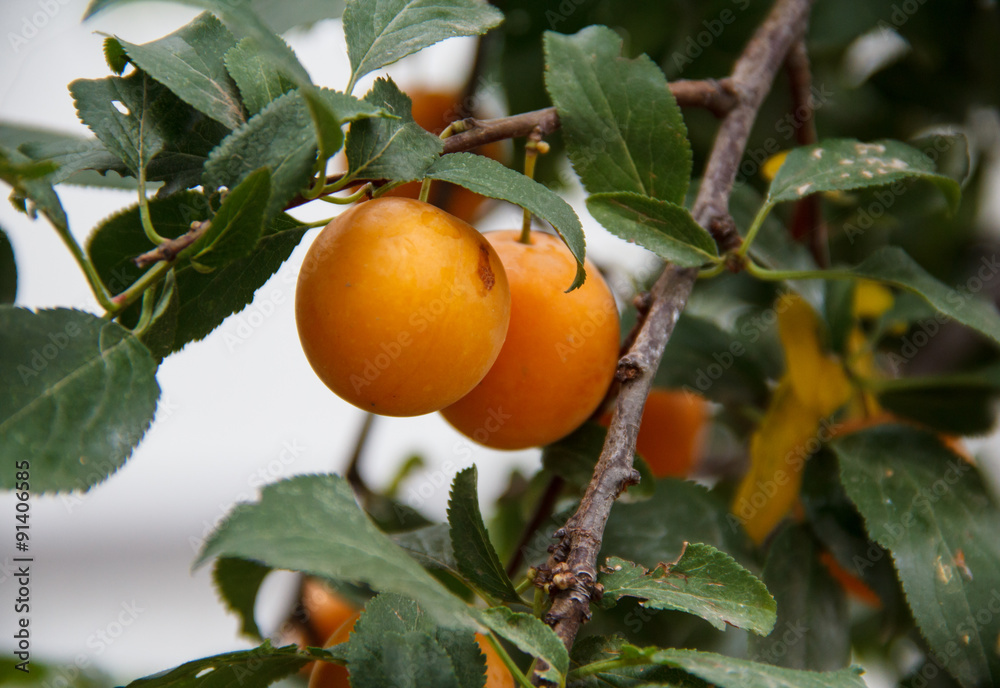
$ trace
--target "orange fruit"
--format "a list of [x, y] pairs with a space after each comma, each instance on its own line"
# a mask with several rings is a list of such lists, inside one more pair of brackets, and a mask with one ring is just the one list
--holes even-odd
[[304, 577], [301, 592], [301, 603], [306, 615], [305, 621], [315, 638], [324, 640], [330, 637], [350, 618], [357, 613], [357, 609], [342, 597], [331, 590], [319, 579], [311, 577]]
[[[708, 416], [708, 404], [704, 398], [692, 392], [654, 388], [647, 398], [642, 417], [635, 450], [646, 461], [655, 477], [687, 477], [701, 455]], [[610, 423], [611, 413], [601, 416], [600, 423], [606, 426]]]
[[405, 198], [381, 198], [355, 205], [329, 223], [310, 247], [298, 278], [295, 307], [299, 338], [306, 356], [319, 378], [340, 397], [364, 410], [391, 416], [413, 416], [436, 411], [460, 399], [484, 377], [499, 354], [507, 330], [510, 310], [510, 294], [505, 270], [490, 243], [470, 225], [431, 205]]
[[[476, 641], [486, 658], [486, 679], [485, 688], [514, 688], [516, 684], [510, 672], [499, 655], [481, 633], [476, 635]], [[308, 688], [350, 688], [349, 671], [342, 665], [317, 661], [310, 676]], [[360, 615], [359, 612], [340, 627], [328, 640], [323, 647], [328, 648], [347, 641]]]
[[619, 346], [619, 316], [612, 293], [594, 265], [586, 260], [587, 279], [581, 288], [565, 293], [576, 272], [576, 261], [560, 238], [532, 231], [529, 245], [519, 241], [520, 231], [502, 231], [485, 234], [506, 268], [511, 294], [511, 316], [507, 338], [494, 365], [480, 383], [466, 395], [443, 410], [442, 415], [456, 429], [481, 444], [498, 449], [518, 449], [549, 444], [572, 432], [596, 411], [615, 375]]
[[[349, 676], [347, 668], [341, 665], [317, 660], [310, 676], [308, 688], [350, 688]], [[356, 612], [335, 631], [324, 644], [325, 649], [347, 641], [357, 622], [360, 617], [360, 612]]]
[[486, 679], [485, 688], [514, 688], [516, 685], [515, 681], [509, 670], [499, 655], [486, 638], [480, 634], [476, 634], [476, 641], [486, 658]]
[[[436, 135], [441, 133], [449, 124], [468, 116], [459, 102], [460, 94], [413, 89], [408, 92], [412, 102], [411, 114], [415, 122], [424, 129]], [[431, 187], [429, 202], [468, 222], [474, 221], [481, 213], [487, 198], [462, 187], [445, 182], [435, 181]], [[387, 196], [418, 198], [422, 182], [416, 181], [404, 184], [386, 193]], [[499, 142], [493, 142], [470, 151], [499, 161], [503, 156], [503, 145]]]
[[842, 567], [830, 552], [821, 552], [820, 561], [827, 569], [830, 574], [850, 596], [873, 608], [881, 608], [882, 604], [880, 597], [859, 577]]

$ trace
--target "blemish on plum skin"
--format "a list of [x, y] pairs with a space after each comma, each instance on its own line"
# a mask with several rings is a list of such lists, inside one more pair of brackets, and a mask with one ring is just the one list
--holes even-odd
[[490, 256], [488, 247], [484, 244], [480, 242], [479, 249], [479, 261], [477, 271], [477, 275], [483, 283], [486, 290], [491, 291], [496, 282], [494, 273], [490, 265]]

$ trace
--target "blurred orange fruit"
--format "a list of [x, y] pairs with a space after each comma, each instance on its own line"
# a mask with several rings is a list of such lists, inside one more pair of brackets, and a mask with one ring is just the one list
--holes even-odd
[[[655, 477], [688, 477], [702, 453], [708, 415], [708, 403], [703, 397], [692, 392], [654, 388], [647, 398], [643, 412], [635, 450], [646, 461]], [[607, 412], [598, 421], [606, 427], [610, 424], [611, 414]]]
[[[408, 94], [412, 101], [411, 113], [415, 122], [421, 127], [434, 134], [439, 134], [450, 124], [467, 116], [459, 100], [460, 94], [413, 89]], [[471, 223], [481, 215], [487, 198], [462, 187], [441, 181], [435, 181], [432, 185], [428, 202], [445, 210], [453, 215]], [[388, 192], [384, 195], [412, 198], [419, 198], [421, 182], [416, 181], [407, 183]], [[499, 161], [503, 156], [503, 146], [501, 142], [493, 142], [470, 151]]]

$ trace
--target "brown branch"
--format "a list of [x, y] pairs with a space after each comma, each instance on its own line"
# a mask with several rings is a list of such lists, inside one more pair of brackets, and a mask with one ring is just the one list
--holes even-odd
[[[791, 105], [797, 143], [801, 146], [816, 143], [817, 135], [814, 116], [815, 112], [812, 90], [812, 78], [809, 59], [804, 40], [799, 40], [792, 48], [786, 58], [785, 67], [788, 77], [792, 101]], [[792, 236], [798, 240], [808, 236], [811, 251], [818, 265], [825, 267], [829, 262], [827, 242], [827, 228], [821, 212], [821, 196], [817, 193], [801, 199], [795, 206], [791, 227]]]
[[133, 261], [137, 267], [143, 268], [161, 261], [172, 261], [182, 251], [207, 232], [211, 225], [210, 221], [200, 222], [196, 221], [191, 223], [191, 230], [180, 236], [163, 242], [153, 249], [136, 257]]
[[[490, 142], [527, 136], [537, 128], [544, 137], [560, 127], [559, 118], [554, 107], [550, 107], [507, 117], [488, 120], [478, 120], [471, 118], [462, 121], [463, 131], [447, 138], [444, 143], [444, 154], [469, 150]], [[668, 84], [679, 106], [704, 108], [722, 117], [736, 106], [738, 98], [730, 78], [718, 80], [680, 80]]]
[[361, 476], [359, 468], [361, 459], [373, 424], [375, 419], [375, 415], [367, 412], [356, 439], [354, 448], [345, 473], [345, 477], [357, 496], [364, 502], [370, 499], [373, 493]]
[[[668, 266], [653, 285], [649, 312], [630, 350], [620, 359], [618, 371], [621, 388], [605, 444], [579, 509], [555, 535], [559, 540], [536, 582], [548, 588], [553, 600], [545, 619], [570, 649], [581, 626], [590, 616], [590, 603], [603, 593], [597, 581], [596, 565], [605, 526], [614, 501], [622, 491], [639, 479], [632, 465], [637, 434], [644, 404], [667, 342], [686, 303], [697, 274], [695, 270]], [[811, 0], [778, 0], [735, 65], [731, 82], [738, 96], [738, 105], [722, 120], [693, 210], [694, 217], [705, 229], [732, 226], [727, 207], [737, 172], [754, 120], [790, 47], [804, 36]], [[534, 682], [542, 683], [536, 671]]]
[[[543, 138], [560, 127], [559, 118], [554, 106], [507, 117], [484, 120], [468, 117], [452, 126], [459, 131], [444, 140], [443, 154], [473, 150], [482, 145], [501, 140], [526, 137], [536, 131]], [[668, 84], [680, 107], [704, 107], [720, 117], [733, 109], [737, 104], [738, 96], [730, 78], [718, 80], [681, 80]], [[295, 208], [314, 200], [300, 195], [291, 200], [284, 210]], [[343, 173], [327, 176], [325, 184], [329, 185], [341, 180]], [[357, 181], [379, 182], [384, 180], [362, 180]]]
[[543, 524], [551, 515], [564, 485], [564, 480], [559, 476], [553, 475], [536, 506], [534, 513], [525, 527], [506, 567], [507, 577], [514, 577], [524, 560], [525, 551], [536, 533], [541, 529]]

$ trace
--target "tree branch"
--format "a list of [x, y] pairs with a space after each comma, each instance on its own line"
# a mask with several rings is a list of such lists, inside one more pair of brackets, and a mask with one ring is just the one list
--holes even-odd
[[[450, 153], [469, 150], [490, 142], [527, 136], [537, 128], [544, 137], [560, 127], [559, 117], [554, 107], [550, 107], [507, 117], [488, 120], [477, 120], [473, 118], [462, 120], [461, 131], [445, 139], [443, 153]], [[721, 117], [737, 106], [738, 97], [731, 80], [727, 78], [719, 80], [680, 80], [668, 84], [680, 107], [697, 107], [706, 109]]]
[[197, 222], [191, 222], [191, 228], [188, 232], [173, 239], [169, 239], [161, 243], [155, 248], [136, 257], [133, 261], [137, 267], [143, 268], [160, 261], [171, 261], [183, 250], [191, 245], [207, 231], [211, 225], [210, 221]]
[[[642, 410], [665, 347], [697, 277], [696, 270], [667, 266], [652, 288], [650, 310], [630, 349], [620, 360], [617, 374], [622, 386], [604, 446], [579, 509], [554, 536], [559, 539], [545, 567], [535, 581], [549, 590], [553, 601], [545, 620], [570, 649], [581, 626], [590, 616], [590, 602], [601, 596], [596, 567], [605, 525], [616, 497], [639, 478], [632, 464]], [[793, 44], [803, 38], [812, 0], [778, 0], [737, 61], [731, 80], [738, 102], [721, 123], [693, 210], [694, 217], [705, 229], [715, 229], [721, 244], [732, 243], [735, 231], [727, 209], [736, 175], [753, 123], [777, 72]], [[534, 680], [541, 684], [537, 671]]]
[[[797, 144], [801, 146], [813, 144], [817, 141], [817, 135], [814, 116], [815, 108], [812, 91], [812, 78], [809, 59], [804, 40], [799, 40], [791, 49], [786, 59], [785, 66], [792, 98], [792, 108], [793, 124], [795, 128]], [[808, 238], [813, 255], [818, 265], [825, 267], [829, 262], [827, 246], [827, 228], [821, 213], [821, 194], [813, 194], [798, 201], [795, 206], [791, 226], [792, 236], [797, 239]]]

